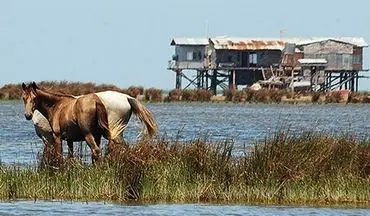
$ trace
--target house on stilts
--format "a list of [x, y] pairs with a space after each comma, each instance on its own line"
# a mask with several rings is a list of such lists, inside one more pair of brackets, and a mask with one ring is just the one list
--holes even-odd
[[218, 37], [214, 38], [172, 38], [170, 45], [175, 47], [175, 52], [168, 64], [168, 69], [175, 72], [176, 76], [175, 88], [185, 89], [191, 86], [198, 88], [209, 89], [215, 92], [219, 89], [236, 89], [241, 85], [249, 87], [256, 83], [263, 87], [270, 88], [284, 88], [300, 90], [325, 92], [337, 89], [344, 89], [358, 92], [358, 83], [360, 78], [365, 78], [359, 72], [369, 71], [363, 67], [363, 51], [368, 45], [363, 38], [347, 37], [289, 38], [280, 39], [268, 38], [245, 38]]

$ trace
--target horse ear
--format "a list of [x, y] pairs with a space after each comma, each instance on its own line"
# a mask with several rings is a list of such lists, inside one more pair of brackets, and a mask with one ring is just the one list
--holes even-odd
[[25, 92], [26, 88], [26, 84], [24, 83], [22, 83], [22, 88]]
[[38, 88], [35, 82], [31, 82], [33, 83], [31, 85], [33, 90], [36, 91], [37, 88], [38, 90]]

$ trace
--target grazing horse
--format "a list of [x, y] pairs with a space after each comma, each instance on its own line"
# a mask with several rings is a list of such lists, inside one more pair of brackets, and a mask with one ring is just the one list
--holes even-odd
[[[103, 92], [94, 93], [97, 95], [104, 105], [108, 115], [108, 124], [111, 131], [111, 139], [108, 144], [108, 150], [113, 142], [116, 143], [121, 143], [122, 141], [124, 129], [125, 129], [127, 125], [132, 113], [138, 116], [138, 118], [146, 125], [147, 132], [150, 136], [154, 136], [157, 132], [157, 125], [151, 112], [145, 107], [137, 100], [129, 95], [114, 91], [105, 91]], [[52, 134], [52, 129], [47, 118], [46, 118], [35, 110], [34, 114], [32, 119], [35, 127], [36, 133], [43, 141], [45, 145], [44, 153], [46, 148], [50, 148], [50, 144], [55, 143], [53, 136], [49, 136]], [[68, 146], [68, 158], [73, 157], [73, 142], [67, 140]], [[71, 96], [77, 98], [82, 96]]]

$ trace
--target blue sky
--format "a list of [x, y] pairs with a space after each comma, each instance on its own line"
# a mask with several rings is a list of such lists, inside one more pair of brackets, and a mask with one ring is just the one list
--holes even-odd
[[[240, 37], [279, 37], [280, 30], [284, 30], [283, 37], [338, 36], [349, 36], [362, 37], [370, 44], [369, 12], [370, 2], [357, 0], [347, 1], [324, 1], [320, 0], [300, 1], [278, 1], [214, 0], [210, 1], [190, 0], [185, 1], [165, 0], [158, 1], [78, 0], [51, 1], [47, 0], [7, 0], [0, 0], [0, 86], [9, 83], [19, 83], [25, 81], [62, 80], [114, 84], [122, 88], [134, 85], [167, 89], [174, 89], [175, 77], [173, 72], [166, 70], [167, 64], [173, 53], [173, 49], [169, 44], [172, 37], [205, 37], [208, 22], [208, 36], [219, 36], [224, 35]], [[370, 48], [364, 48], [364, 68], [370, 68], [369, 59]], [[360, 90], [370, 90], [370, 79], [360, 80]]]

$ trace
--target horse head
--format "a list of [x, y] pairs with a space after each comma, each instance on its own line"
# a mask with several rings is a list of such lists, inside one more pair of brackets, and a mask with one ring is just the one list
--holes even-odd
[[36, 99], [37, 93], [36, 91], [38, 88], [35, 82], [30, 83], [32, 84], [27, 85], [24, 83], [22, 83], [22, 97], [25, 107], [25, 117], [27, 120], [31, 120], [33, 116], [34, 110], [35, 112], [37, 100]]

